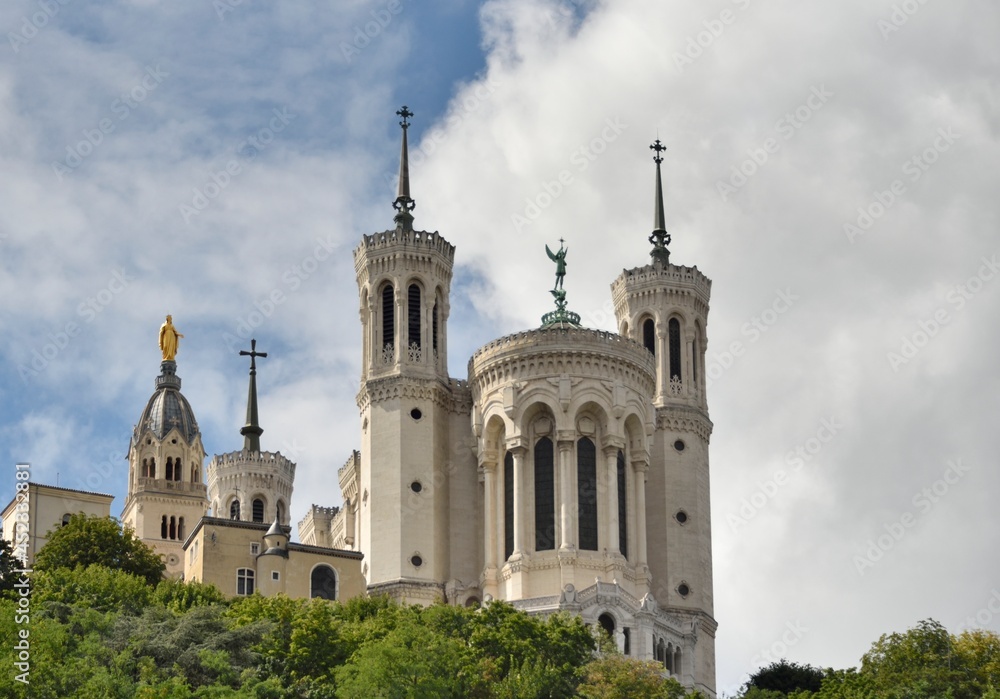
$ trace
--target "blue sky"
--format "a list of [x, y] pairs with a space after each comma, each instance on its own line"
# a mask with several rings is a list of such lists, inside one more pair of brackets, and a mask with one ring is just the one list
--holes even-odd
[[[128, 438], [158, 374], [157, 328], [168, 311], [184, 335], [177, 365], [210, 455], [239, 448], [248, 367], [234, 352], [253, 335], [270, 357], [260, 362], [262, 445], [298, 461], [292, 521], [310, 505], [339, 502], [334, 473], [358, 443], [359, 331], [352, 251], [361, 235], [391, 227], [399, 131], [394, 111], [406, 103], [416, 114], [410, 136], [416, 227], [439, 231], [457, 247], [449, 346], [451, 375], [464, 379], [470, 353], [496, 336], [535, 325], [548, 307], [551, 270], [542, 246], [568, 239], [568, 301], [590, 327], [615, 329], [608, 284], [622, 271], [647, 261], [653, 174], [648, 145], [658, 136], [667, 145], [664, 178], [674, 263], [699, 266], [714, 282], [708, 333], [719, 686], [727, 690], [771, 655], [824, 665], [851, 666], [878, 635], [933, 616], [954, 630], [967, 621], [999, 630], [987, 603], [1000, 586], [997, 439], [998, 204], [1000, 9], [986, 4], [849, 0], [841, 3], [521, 0], [285, 4], [15, 1], [0, 6], [0, 265], [0, 459], [29, 462], [38, 481], [113, 493], [115, 515], [123, 505]], [[0, 498], [10, 498], [14, 481], [0, 482]]]

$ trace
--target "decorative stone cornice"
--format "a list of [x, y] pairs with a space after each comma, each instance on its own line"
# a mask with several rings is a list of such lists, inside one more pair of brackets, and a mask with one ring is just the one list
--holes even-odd
[[635, 341], [610, 332], [579, 328], [547, 328], [526, 331], [502, 337], [480, 348], [469, 361], [469, 375], [474, 400], [500, 386], [513, 382], [564, 376], [594, 378], [607, 381], [619, 381], [634, 388], [642, 395], [651, 396], [655, 388], [655, 362], [653, 356]]
[[471, 395], [465, 383], [452, 380], [446, 385], [436, 379], [422, 379], [400, 376], [390, 376], [364, 381], [356, 398], [359, 410], [363, 412], [372, 404], [402, 398], [410, 398], [431, 401], [449, 412], [467, 415], [471, 409]]
[[705, 304], [709, 302], [712, 282], [695, 266], [691, 267], [672, 265], [664, 266], [652, 264], [628, 270], [623, 269], [622, 274], [611, 284], [612, 296], [616, 304], [628, 294], [666, 287], [675, 287], [680, 293], [694, 295]]
[[713, 424], [706, 414], [700, 409], [676, 406], [664, 406], [656, 409], [656, 429], [661, 430], [669, 430], [679, 432], [690, 432], [696, 434], [708, 443], [713, 429]]

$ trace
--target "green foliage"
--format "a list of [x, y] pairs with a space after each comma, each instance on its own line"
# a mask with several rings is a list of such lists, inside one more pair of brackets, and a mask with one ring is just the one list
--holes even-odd
[[82, 514], [73, 515], [67, 524], [48, 533], [48, 541], [37, 554], [34, 564], [35, 571], [53, 571], [60, 568], [86, 567], [96, 564], [135, 575], [145, 580], [151, 586], [155, 586], [162, 578], [165, 566], [156, 554], [129, 530], [123, 530], [118, 521], [110, 517], [89, 517]]
[[23, 568], [21, 560], [15, 557], [15, 552], [11, 543], [5, 539], [0, 538], [0, 596], [5, 596], [14, 590], [14, 584], [19, 581], [20, 575], [13, 571]]
[[578, 694], [585, 699], [683, 699], [685, 693], [682, 685], [672, 678], [665, 678], [662, 673], [663, 668], [661, 664], [653, 661], [641, 661], [614, 654], [608, 654], [592, 661], [583, 668], [583, 680], [577, 689]]
[[151, 597], [152, 602], [163, 606], [175, 612], [184, 613], [194, 607], [210, 605], [225, 605], [227, 601], [225, 595], [213, 584], [194, 581], [189, 582], [173, 579], [165, 579], [158, 583]]
[[140, 613], [149, 603], [151, 591], [144, 579], [120, 570], [114, 570], [99, 564], [92, 564], [87, 567], [44, 569], [33, 575], [32, 599], [34, 604], [54, 603], [73, 606], [74, 605], [104, 612], [118, 610], [126, 614], [132, 615]]
[[[819, 691], [824, 675], [823, 671], [817, 668], [788, 661], [783, 658], [759, 669], [751, 676], [746, 685], [746, 690], [754, 689], [765, 690], [776, 693], [778, 699], [798, 690]], [[745, 699], [772, 699], [772, 695], [761, 693], [752, 694], [744, 693]]]

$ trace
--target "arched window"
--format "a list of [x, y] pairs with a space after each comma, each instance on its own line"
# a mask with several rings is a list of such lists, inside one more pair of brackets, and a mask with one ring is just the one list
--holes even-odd
[[168, 539], [168, 531], [167, 516], [163, 515], [161, 519], [161, 539]]
[[438, 349], [439, 309], [439, 305], [437, 301], [435, 301], [432, 311], [432, 348], [436, 353]]
[[168, 457], [166, 463], [166, 474], [165, 476], [166, 480], [170, 481], [174, 480], [174, 466], [172, 457]]
[[553, 550], [555, 546], [554, 468], [553, 445], [552, 440], [548, 437], [543, 437], [536, 442], [534, 449], [534, 488], [535, 520], [535, 551]]
[[394, 295], [393, 288], [390, 284], [386, 284], [383, 288], [381, 293], [382, 303], [382, 342], [383, 348], [388, 348], [390, 353], [394, 347], [395, 332], [394, 303]]
[[598, 622], [603, 630], [614, 640], [615, 624], [614, 618], [609, 614], [605, 613], [598, 616]]
[[593, 441], [586, 437], [578, 439], [577, 446], [578, 522], [579, 549], [584, 550], [598, 551], [598, 512], [596, 458], [596, 448]]
[[155, 457], [150, 457], [150, 466], [149, 477], [156, 478], [156, 470]]
[[507, 451], [504, 458], [504, 537], [505, 547], [504, 560], [509, 559], [513, 552], [514, 546], [514, 465], [512, 452]]
[[176, 523], [176, 519], [173, 515], [169, 519], [169, 538], [174, 541], [177, 537]]
[[680, 324], [677, 318], [671, 318], [668, 323], [669, 359], [669, 363], [670, 379], [682, 379], [681, 366], [681, 349]]
[[655, 355], [655, 321], [651, 318], [649, 318], [644, 321], [642, 326], [643, 334], [643, 344], [646, 349]]
[[254, 594], [255, 582], [255, 570], [247, 568], [240, 568], [237, 572], [237, 595], [248, 596]]
[[411, 284], [408, 289], [407, 322], [407, 344], [408, 348], [416, 346], [417, 348], [421, 348], [421, 292], [420, 287], [416, 284]]
[[234, 499], [230, 506], [230, 518], [233, 520], [240, 520], [241, 516], [240, 507], [240, 503], [238, 499]]
[[198, 467], [196, 463], [192, 463], [191, 470], [191, 482], [196, 483], [200, 481], [200, 476]]
[[336, 600], [338, 595], [336, 571], [330, 565], [318, 565], [312, 570], [310, 582], [310, 597], [331, 600]]
[[627, 536], [627, 492], [626, 459], [623, 451], [619, 450], [617, 454], [617, 479], [619, 546], [620, 551], [623, 556], [628, 557]]
[[67, 513], [63, 515], [61, 522], [61, 526], [65, 526], [69, 524], [71, 520], [72, 516], [71, 514]]
[[185, 535], [184, 517], [179, 517], [178, 522], [178, 539], [183, 540]]
[[252, 502], [252, 522], [264, 522], [264, 512], [265, 508], [263, 499], [255, 498]]
[[276, 517], [280, 524], [284, 524], [285, 519], [284, 514], [284, 507], [282, 502], [278, 501], [276, 504]]

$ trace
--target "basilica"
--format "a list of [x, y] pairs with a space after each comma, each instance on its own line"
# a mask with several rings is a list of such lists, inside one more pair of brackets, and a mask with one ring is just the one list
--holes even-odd
[[361, 380], [358, 395], [359, 441], [337, 473], [344, 503], [337, 507], [313, 505], [298, 526], [299, 543], [291, 541], [289, 516], [296, 464], [280, 454], [260, 450], [255, 359], [264, 355], [251, 346], [247, 417], [241, 450], [214, 456], [208, 463], [192, 408], [182, 394], [175, 356], [178, 335], [168, 319], [161, 331], [162, 361], [152, 394], [135, 427], [129, 450], [129, 485], [121, 520], [163, 556], [170, 575], [216, 583], [228, 595], [283, 592], [292, 596], [343, 599], [362, 594], [385, 594], [403, 603], [477, 605], [500, 599], [535, 615], [565, 610], [607, 630], [625, 655], [656, 661], [687, 687], [715, 696], [715, 645], [708, 444], [713, 425], [708, 417], [704, 361], [711, 281], [696, 268], [672, 263], [664, 217], [659, 140], [653, 146], [656, 178], [650, 260], [622, 273], [611, 283], [618, 333], [585, 328], [568, 308], [562, 282], [566, 250], [548, 251], [556, 264], [555, 310], [545, 315], [540, 326], [493, 340], [476, 350], [462, 379], [448, 376], [448, 326], [455, 247], [439, 233], [415, 229], [408, 163], [407, 129], [412, 112], [399, 110], [402, 142], [393, 228], [362, 237], [353, 253], [361, 323]]

